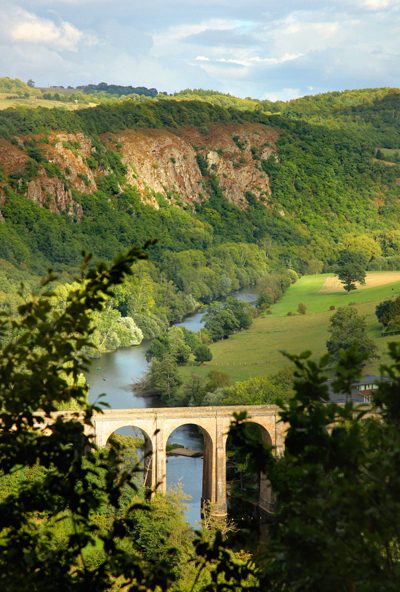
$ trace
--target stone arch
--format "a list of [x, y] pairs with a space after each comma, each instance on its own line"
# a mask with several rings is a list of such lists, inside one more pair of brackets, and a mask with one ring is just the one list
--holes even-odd
[[203, 456], [203, 464], [202, 487], [201, 503], [202, 507], [205, 501], [216, 502], [215, 481], [215, 459], [216, 455], [214, 438], [207, 424], [207, 421], [193, 417], [187, 418], [180, 418], [176, 420], [168, 422], [168, 426], [165, 430], [164, 435], [164, 441], [166, 446], [168, 439], [174, 431], [180, 427], [187, 425], [195, 425], [200, 428], [203, 438], [204, 449]]
[[[273, 513], [275, 508], [276, 496], [272, 490], [270, 482], [266, 474], [260, 473], [259, 478], [259, 507], [269, 513]], [[271, 436], [270, 432], [264, 424], [263, 418], [252, 417], [250, 416], [245, 421], [256, 426], [260, 429], [262, 440], [270, 445], [275, 445], [276, 438]], [[225, 435], [225, 451], [227, 443], [228, 434]]]
[[129, 427], [138, 430], [142, 433], [144, 440], [143, 452], [144, 456], [143, 461], [143, 478], [145, 487], [149, 489], [153, 487], [153, 482], [154, 478], [153, 471], [154, 436], [152, 437], [145, 428], [144, 426], [140, 425], [141, 422], [124, 421], [114, 422], [114, 425], [108, 427], [105, 433], [103, 433], [103, 445], [107, 445], [109, 438], [119, 429]]
[[210, 431], [206, 421], [201, 418], [197, 419], [196, 417], [191, 416], [186, 418], [180, 418], [168, 420], [165, 422], [164, 435], [165, 441], [167, 441], [171, 434], [178, 428], [187, 425], [195, 425], [200, 428], [204, 436], [204, 432], [212, 439], [213, 437]]

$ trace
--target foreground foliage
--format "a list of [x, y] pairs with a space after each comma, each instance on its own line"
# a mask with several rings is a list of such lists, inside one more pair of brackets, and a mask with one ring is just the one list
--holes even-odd
[[[279, 455], [243, 423], [244, 416], [237, 416], [231, 432], [236, 450], [241, 451], [248, 470], [266, 472], [280, 504], [276, 519], [270, 526], [268, 543], [253, 558], [235, 555], [230, 549], [243, 543], [224, 538], [220, 532], [200, 534], [192, 543], [186, 529], [171, 530], [171, 523], [164, 520], [158, 522], [159, 537], [146, 516], [149, 506], [140, 496], [133, 498], [138, 488], [129, 452], [118, 455], [118, 437], [109, 449], [96, 451], [84, 428], [90, 429], [92, 413], [99, 408], [85, 404], [86, 386], [79, 383], [78, 376], [88, 363], [81, 350], [90, 346], [91, 327], [89, 310], [101, 310], [113, 287], [122, 283], [124, 275], [131, 275], [131, 262], [146, 255], [135, 247], [124, 256], [119, 255], [110, 270], [102, 263], [88, 273], [68, 299], [63, 314], [52, 310], [50, 290], [20, 306], [18, 320], [2, 315], [0, 332], [16, 331], [15, 338], [2, 349], [0, 363], [1, 430], [0, 435], [0, 475], [3, 479], [20, 471], [20, 483], [0, 501], [0, 582], [6, 592], [65, 590], [96, 592], [124, 586], [138, 592], [161, 590], [220, 592], [268, 590], [276, 592], [398, 591], [400, 580], [399, 544], [400, 492], [400, 344], [389, 344], [393, 363], [381, 371], [392, 379], [383, 383], [373, 395], [373, 409], [356, 408], [351, 402], [342, 407], [328, 401], [325, 371], [328, 355], [317, 364], [309, 359], [310, 353], [289, 357], [295, 366], [294, 396], [282, 405], [281, 418], [288, 426], [283, 454]], [[361, 374], [358, 368], [368, 357], [353, 347], [340, 355], [333, 388], [348, 393]], [[43, 435], [43, 421], [72, 398], [81, 403], [83, 423], [72, 415], [57, 418]], [[173, 510], [162, 498], [154, 506], [164, 517]], [[60, 538], [57, 525], [69, 521]], [[55, 277], [50, 274], [43, 284], [44, 290]], [[152, 545], [155, 552], [149, 554], [147, 545]], [[98, 550], [95, 561], [88, 559]]]
[[[48, 290], [19, 307], [20, 318], [11, 320], [12, 329], [20, 336], [3, 348], [0, 364], [0, 401], [2, 430], [0, 437], [0, 475], [7, 476], [22, 468], [35, 468], [42, 478], [21, 482], [19, 489], [3, 499], [0, 505], [2, 531], [0, 541], [0, 573], [3, 591], [54, 590], [54, 585], [64, 590], [108, 590], [114, 579], [123, 575], [126, 582], [139, 580], [144, 587], [154, 588], [158, 583], [164, 590], [169, 582], [160, 562], [152, 561], [153, 567], [144, 571], [145, 563], [138, 555], [126, 550], [121, 542], [131, 522], [128, 512], [121, 521], [120, 502], [123, 487], [136, 488], [134, 473], [120, 470], [114, 449], [95, 454], [90, 436], [85, 433], [85, 428], [90, 429], [92, 413], [99, 408], [86, 404], [87, 386], [78, 384], [78, 377], [89, 361], [82, 354], [83, 347], [90, 347], [91, 326], [88, 311], [102, 310], [106, 295], [111, 296], [113, 286], [122, 283], [124, 276], [132, 273], [130, 265], [138, 258], [144, 258], [145, 254], [135, 246], [125, 256], [119, 255], [110, 270], [102, 263], [86, 274], [86, 282], [80, 281], [76, 291], [68, 295], [66, 309], [61, 315], [51, 308], [53, 293]], [[48, 427], [49, 435], [43, 436], [44, 422], [56, 411], [60, 403], [65, 403], [74, 398], [82, 407], [82, 423], [75, 417], [59, 418]], [[58, 543], [56, 530], [49, 524], [45, 529], [40, 524], [49, 516], [57, 521], [64, 520], [67, 512], [72, 527], [62, 545]], [[105, 504], [112, 506], [114, 518], [106, 532], [91, 521], [91, 516]], [[86, 565], [84, 550], [99, 545], [103, 551], [103, 559], [93, 570]], [[2, 334], [9, 329], [10, 320], [2, 313], [0, 328]], [[43, 289], [55, 278], [50, 273], [43, 283]]]
[[[317, 364], [309, 360], [309, 351], [299, 356], [288, 356], [296, 365], [295, 382], [296, 395], [282, 409], [281, 416], [288, 426], [283, 456], [274, 456], [273, 451], [262, 445], [262, 441], [246, 432], [240, 417], [231, 432], [253, 460], [253, 466], [267, 473], [280, 504], [278, 520], [270, 525], [270, 538], [266, 552], [259, 557], [259, 585], [262, 590], [297, 590], [317, 592], [398, 590], [400, 580], [399, 531], [400, 503], [399, 499], [400, 481], [398, 466], [400, 455], [399, 425], [400, 421], [400, 344], [392, 343], [389, 348], [393, 363], [381, 370], [393, 380], [381, 383], [373, 402], [373, 410], [379, 412], [378, 417], [350, 402], [343, 406], [329, 402], [324, 370], [328, 362], [328, 355]], [[334, 383], [335, 391], [351, 392], [352, 384], [360, 379], [360, 371], [356, 368], [367, 358], [367, 354], [359, 354], [354, 347], [342, 355], [337, 366], [337, 379]]]
[[[10, 592], [68, 590], [97, 591], [123, 588], [135, 591], [165, 590], [173, 585], [175, 590], [186, 591], [195, 582], [196, 591], [210, 583], [218, 556], [225, 556], [237, 575], [247, 566], [248, 559], [238, 560], [233, 553], [222, 546], [222, 538], [213, 536], [200, 534], [194, 546], [193, 535], [184, 520], [180, 492], [172, 492], [167, 499], [157, 496], [151, 502], [145, 500], [138, 478], [136, 446], [141, 444], [114, 436], [106, 449], [96, 450], [90, 435], [93, 413], [102, 411], [98, 406], [87, 404], [87, 386], [79, 380], [89, 361], [84, 352], [90, 347], [94, 329], [91, 322], [91, 313], [102, 309], [126, 275], [131, 276], [133, 261], [147, 257], [141, 249], [134, 247], [125, 255], [118, 255], [110, 269], [103, 263], [88, 271], [67, 296], [65, 308], [61, 312], [53, 308], [54, 292], [48, 288], [56, 277], [51, 273], [42, 281], [42, 294], [34, 294], [18, 308], [19, 317], [9, 317], [3, 312], [0, 319], [0, 336], [11, 333], [12, 337], [1, 350], [0, 369], [0, 570], [1, 589]], [[73, 400], [82, 408], [79, 412], [53, 416], [60, 406], [68, 404]], [[82, 273], [90, 259], [89, 255], [82, 266]], [[202, 558], [196, 559], [196, 548]]]

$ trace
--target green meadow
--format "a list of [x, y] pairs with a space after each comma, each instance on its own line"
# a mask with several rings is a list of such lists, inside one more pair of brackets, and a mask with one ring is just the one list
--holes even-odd
[[7, 98], [9, 95], [5, 93], [0, 93], [0, 111], [8, 108], [22, 106], [32, 108], [43, 107], [51, 109], [55, 107], [71, 111], [87, 107], [89, 106], [85, 104], [79, 104], [79, 105], [68, 103], [62, 103], [58, 101], [40, 99], [34, 100], [33, 96], [26, 98], [13, 98], [9, 99]]
[[[185, 381], [193, 371], [204, 377], [212, 370], [229, 373], [232, 384], [237, 381], [242, 381], [255, 376], [274, 374], [289, 362], [279, 351], [285, 350], [291, 353], [298, 353], [310, 349], [313, 353], [313, 359], [318, 359], [326, 353], [325, 345], [329, 336], [328, 329], [330, 316], [335, 313], [328, 308], [332, 306], [339, 307], [354, 303], [358, 311], [367, 317], [368, 334], [375, 339], [381, 355], [380, 360], [374, 360], [365, 368], [366, 372], [379, 373], [379, 365], [388, 362], [387, 343], [395, 339], [391, 337], [382, 338], [379, 324], [375, 315], [375, 309], [380, 300], [399, 294], [399, 282], [354, 291], [349, 294], [343, 293], [319, 294], [327, 278], [327, 275], [305, 276], [289, 288], [280, 301], [271, 307], [273, 315], [265, 315], [254, 320], [250, 329], [236, 333], [226, 340], [217, 342], [210, 346], [213, 354], [213, 360], [200, 367], [181, 367], [180, 372]], [[306, 315], [286, 316], [289, 311], [295, 312], [300, 301], [308, 307]]]
[[[338, 307], [347, 305], [351, 302], [356, 304], [383, 299], [391, 296], [400, 294], [400, 283], [399, 281], [368, 288], [361, 289], [353, 291], [349, 294], [345, 292], [340, 292], [325, 294], [318, 293], [323, 289], [326, 280], [333, 274], [320, 274], [322, 275], [305, 276], [301, 277], [298, 282], [290, 287], [280, 300], [272, 307], [273, 315], [287, 315], [288, 311], [296, 312], [299, 303], [302, 302], [308, 307], [307, 313], [315, 313], [329, 310], [330, 306]], [[375, 272], [384, 280], [385, 276], [391, 277], [391, 272]]]

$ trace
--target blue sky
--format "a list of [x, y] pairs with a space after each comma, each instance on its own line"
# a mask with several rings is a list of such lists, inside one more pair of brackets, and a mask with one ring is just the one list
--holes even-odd
[[293, 0], [144, 0], [0, 0], [0, 75], [23, 80], [34, 79], [37, 86], [58, 85], [75, 85], [102, 82], [138, 86], [156, 87], [160, 91], [174, 92], [186, 88], [202, 88], [220, 90], [237, 96], [286, 100], [308, 94], [344, 89], [387, 86], [398, 87], [400, 70], [400, 0], [305, 0], [301, 2]]

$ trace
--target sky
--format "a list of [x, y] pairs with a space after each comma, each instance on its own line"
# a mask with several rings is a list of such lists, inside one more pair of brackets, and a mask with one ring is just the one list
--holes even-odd
[[213, 89], [244, 98], [249, 96], [257, 99], [285, 100], [322, 92], [359, 88], [398, 87], [400, 76], [400, 0], [273, 0], [12, 0], [0, 0], [0, 75], [23, 80], [33, 79], [37, 86], [61, 85], [65, 86], [104, 82], [115, 84], [152, 87], [171, 93], [187, 88]]

